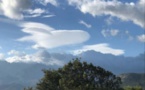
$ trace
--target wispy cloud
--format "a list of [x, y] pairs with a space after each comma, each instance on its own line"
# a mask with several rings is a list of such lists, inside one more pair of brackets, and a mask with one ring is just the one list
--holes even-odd
[[57, 0], [35, 0], [42, 4], [46, 6], [47, 4], [51, 4], [55, 6], [58, 6], [59, 4]]
[[114, 21], [113, 22], [113, 17], [110, 16], [110, 17], [105, 20], [108, 25], [111, 25]]
[[137, 36], [137, 39], [141, 42], [145, 43], [145, 34], [144, 34]]
[[145, 23], [144, 19], [143, 19], [145, 15], [145, 11], [144, 9], [145, 5], [145, 1], [144, 0], [140, 0], [136, 3], [130, 2], [132, 3], [124, 3], [120, 1], [116, 0], [107, 1], [105, 0], [87, 0], [89, 1], [83, 0], [68, 0], [69, 4], [77, 7], [80, 11], [84, 13], [88, 13], [92, 15], [93, 16], [109, 15], [115, 17], [116, 17], [124, 21], [131, 21], [135, 24], [139, 25], [141, 27], [145, 28], [144, 23]]
[[130, 41], [134, 39], [134, 38], [127, 29], [125, 32], [125, 33], [128, 37], [128, 41], [129, 39]]
[[109, 44], [105, 43], [101, 43], [101, 44], [90, 45], [86, 45], [84, 46], [80, 49], [74, 51], [74, 54], [79, 54], [83, 52], [90, 51], [88, 50], [93, 50], [97, 52], [99, 52], [105, 54], [111, 54], [116, 56], [121, 55], [123, 55], [125, 53], [124, 50], [120, 49], [115, 49], [110, 47]]
[[19, 41], [26, 42], [26, 41], [30, 42], [34, 42], [36, 44], [32, 46], [35, 48], [47, 48], [47, 49], [63, 46], [67, 45], [76, 44], [82, 43], [88, 40], [90, 36], [88, 33], [82, 30], [57, 30], [47, 25], [41, 23], [31, 22], [25, 22], [27, 23], [20, 24], [20, 27], [24, 28], [21, 30], [25, 33], [28, 33], [29, 35], [23, 37], [17, 40]]
[[45, 14], [49, 12], [48, 11], [44, 9], [38, 8], [37, 8], [33, 10], [32, 9], [28, 9], [26, 12], [29, 14], [24, 16], [25, 17], [37, 17], [43, 15], [41, 14]]
[[47, 18], [57, 16], [55, 15], [52, 14], [48, 15], [44, 15], [43, 18]]
[[79, 23], [87, 27], [87, 28], [91, 28], [92, 26], [84, 21], [82, 20], [80, 21], [79, 22]]
[[101, 33], [104, 37], [113, 36], [117, 36], [119, 32], [119, 30], [115, 29], [108, 30], [107, 28], [107, 30], [103, 29], [101, 32]]

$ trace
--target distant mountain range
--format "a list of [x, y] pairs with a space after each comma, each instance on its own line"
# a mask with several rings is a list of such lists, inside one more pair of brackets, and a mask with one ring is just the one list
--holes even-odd
[[[85, 61], [89, 63], [92, 63], [97, 66], [100, 66], [112, 72], [117, 75], [120, 75], [123, 80], [124, 84], [122, 85], [140, 85], [140, 84], [142, 85], [143, 80], [145, 81], [143, 78], [143, 74], [142, 76], [135, 76], [137, 75], [132, 73], [145, 73], [144, 72], [144, 60], [145, 62], [144, 54], [142, 54], [136, 57], [135, 57], [115, 56], [110, 54], [104, 54], [93, 51], [87, 51], [77, 56], [70, 54], [64, 54], [54, 53], [50, 55], [53, 57], [55, 57], [55, 59], [62, 61], [66, 63], [73, 59], [71, 58], [81, 57], [81, 61]], [[43, 76], [42, 68], [43, 69], [56, 69], [60, 67], [61, 66], [53, 65], [49, 65], [37, 63], [9, 63], [3, 60], [4, 61], [0, 61], [0, 90], [23, 90], [24, 87], [30, 86], [34, 86]], [[121, 74], [123, 73], [131, 73], [131, 74]], [[132, 75], [135, 77], [136, 78], [132, 78]], [[138, 80], [137, 82], [138, 78], [140, 78], [139, 81]], [[52, 60], [47, 60], [50, 61]], [[130, 81], [132, 82], [129, 82]]]

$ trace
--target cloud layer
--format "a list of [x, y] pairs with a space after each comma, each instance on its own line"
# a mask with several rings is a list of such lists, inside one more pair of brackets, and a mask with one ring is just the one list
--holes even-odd
[[79, 44], [84, 42], [88, 40], [90, 36], [89, 35], [88, 33], [82, 30], [57, 30], [47, 25], [39, 23], [30, 22], [26, 23], [20, 24], [20, 27], [24, 28], [21, 30], [25, 33], [30, 34], [19, 39], [17, 40], [19, 41], [26, 42], [26, 41], [35, 43], [36, 44], [32, 46], [35, 48], [47, 48], [47, 49], [63, 46], [68, 45]]
[[145, 1], [143, 0], [138, 0], [140, 1], [136, 3], [130, 2], [132, 3], [123, 3], [117, 0], [106, 0], [108, 1], [104, 0], [68, 0], [69, 4], [77, 7], [80, 11], [84, 13], [88, 13], [92, 15], [93, 16], [109, 15], [115, 17], [116, 17], [124, 21], [132, 21], [133, 23], [138, 25], [142, 27], [143, 28], [145, 28], [144, 22], [145, 23], [144, 19], [145, 13], [144, 9], [145, 5]]

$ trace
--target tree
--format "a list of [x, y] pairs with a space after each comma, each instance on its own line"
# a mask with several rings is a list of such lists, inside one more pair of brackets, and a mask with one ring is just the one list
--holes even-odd
[[120, 90], [121, 79], [120, 78], [115, 76], [114, 74], [109, 71], [107, 71], [99, 66], [97, 67], [90, 63], [89, 65], [87, 62], [79, 62], [81, 61], [77, 58], [71, 62], [71, 61], [63, 67], [58, 69], [59, 70], [44, 70], [44, 76], [37, 85], [36, 88], [38, 90]]

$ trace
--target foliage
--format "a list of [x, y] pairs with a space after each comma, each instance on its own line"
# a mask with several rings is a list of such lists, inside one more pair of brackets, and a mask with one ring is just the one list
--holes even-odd
[[123, 89], [125, 90], [143, 90], [142, 87], [138, 86], [133, 87], [129, 86], [128, 86]]
[[80, 61], [78, 58], [70, 62], [63, 67], [58, 69], [59, 70], [44, 70], [44, 76], [37, 85], [36, 88], [36, 90], [123, 90], [120, 88], [121, 80], [119, 77], [117, 77], [112, 73], [98, 66], [99, 67], [97, 67], [90, 63], [89, 65], [87, 62], [80, 62]]

